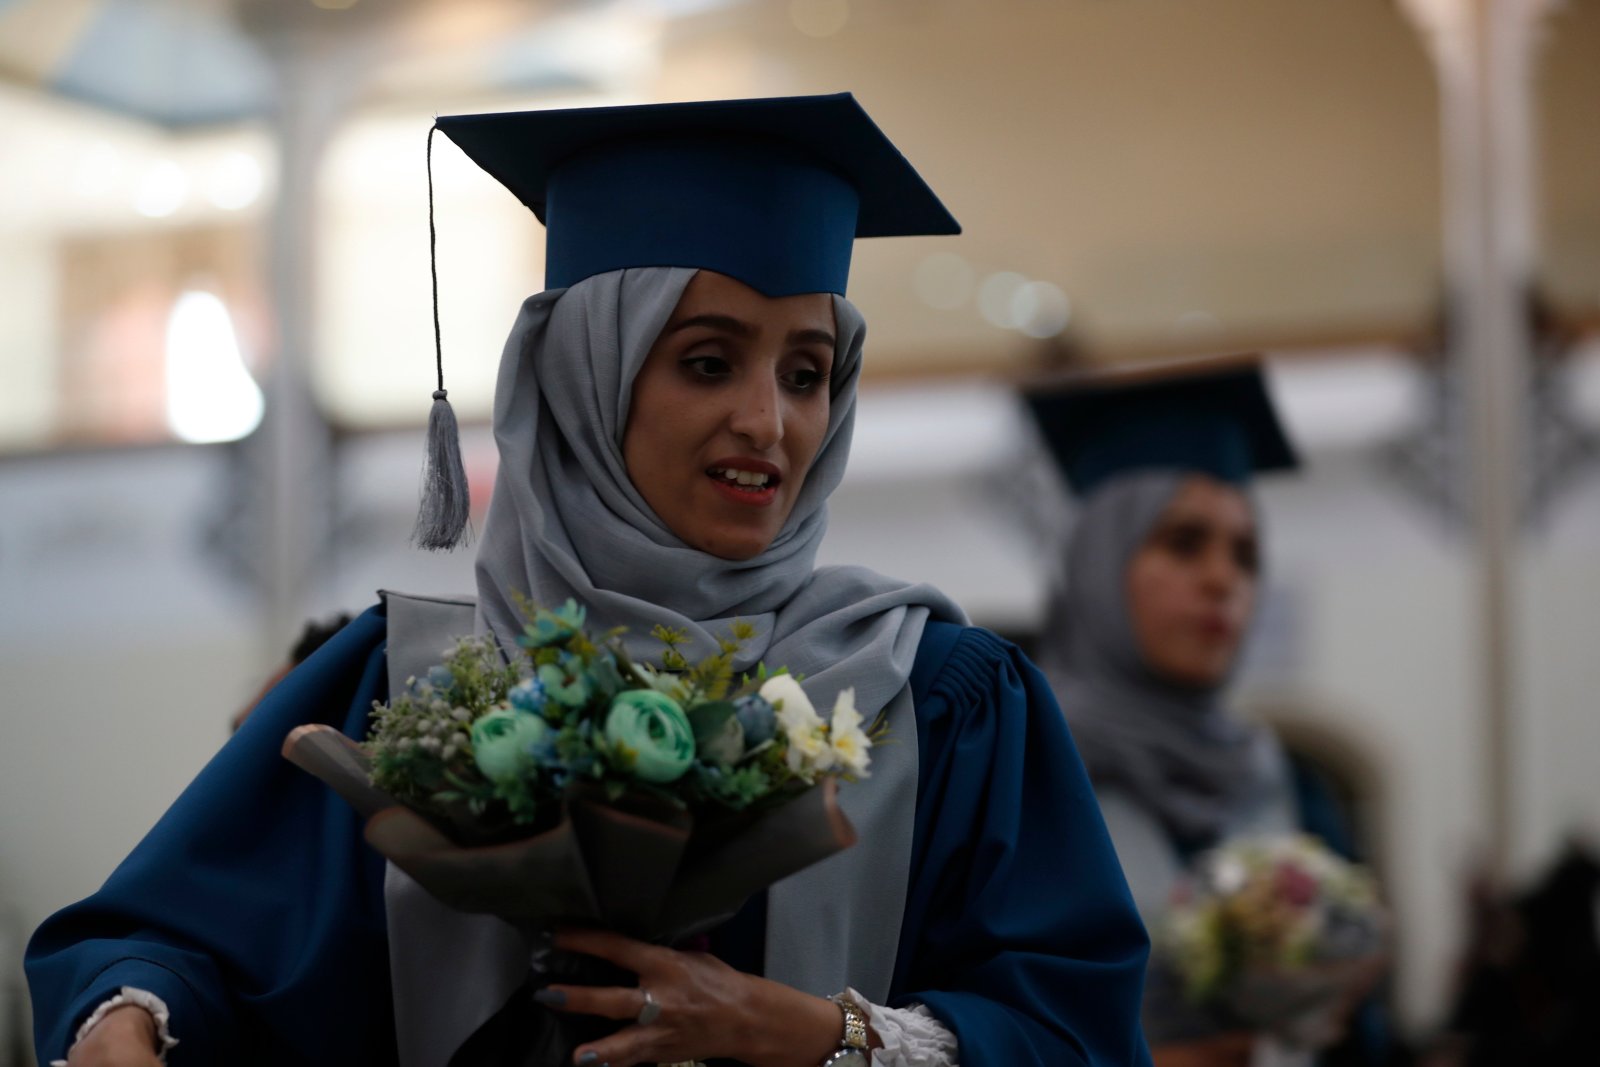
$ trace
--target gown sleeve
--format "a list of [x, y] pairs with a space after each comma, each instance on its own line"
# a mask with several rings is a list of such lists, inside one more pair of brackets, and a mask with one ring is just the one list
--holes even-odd
[[293, 1062], [309, 1064], [380, 1062], [394, 1041], [382, 896], [384, 862], [362, 841], [358, 815], [329, 789], [279, 756], [282, 740], [294, 726], [312, 721], [336, 725], [351, 737], [363, 737], [372, 700], [385, 698], [384, 617], [378, 606], [351, 623], [277, 685], [97, 893], [51, 916], [34, 934], [24, 958], [34, 1008], [36, 1052], [41, 1063], [64, 1057], [78, 1027], [96, 1006], [126, 986], [148, 991], [166, 1001], [177, 1046], [168, 1054], [171, 1067], [232, 1062]]
[[1149, 1065], [1149, 1056], [1140, 1027], [1141, 993], [1149, 945], [1089, 783], [1053, 694], [1039, 671], [1013, 646], [985, 630], [930, 623], [913, 674], [921, 762], [911, 879], [891, 1004], [922, 1003], [958, 1037], [961, 1067], [1013, 1067], [1017, 1065]]

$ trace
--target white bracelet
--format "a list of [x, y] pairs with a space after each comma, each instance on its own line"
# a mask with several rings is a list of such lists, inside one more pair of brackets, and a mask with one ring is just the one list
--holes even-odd
[[[126, 986], [121, 988], [118, 994], [101, 1003], [76, 1031], [73, 1047], [82, 1041], [112, 1010], [127, 1005], [134, 1005], [147, 1011], [155, 1021], [159, 1048], [155, 1050], [159, 1060], [165, 1064], [166, 1052], [179, 1043], [169, 1032], [170, 1012], [165, 1002], [154, 994], [144, 990]], [[67, 1059], [51, 1061], [50, 1067], [66, 1067]]]

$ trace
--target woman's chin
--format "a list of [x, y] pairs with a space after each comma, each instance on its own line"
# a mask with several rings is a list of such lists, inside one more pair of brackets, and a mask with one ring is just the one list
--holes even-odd
[[744, 562], [759, 556], [771, 544], [773, 537], [766, 530], [730, 529], [704, 530], [703, 535], [690, 541], [696, 548], [718, 558], [734, 562]]
[[1202, 690], [1214, 689], [1226, 683], [1232, 674], [1233, 657], [1189, 655], [1185, 656], [1169, 655], [1161, 658], [1151, 658], [1150, 663], [1157, 675], [1170, 684], [1189, 689]]

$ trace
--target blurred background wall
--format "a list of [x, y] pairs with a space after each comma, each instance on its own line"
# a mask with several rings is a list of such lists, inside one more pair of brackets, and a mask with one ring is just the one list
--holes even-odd
[[[1420, 1039], [1441, 1024], [1465, 932], [1465, 880], [1480, 869], [1509, 880], [1539, 872], [1570, 835], [1600, 832], [1594, 633], [1600, 620], [1600, 491], [1593, 464], [1600, 413], [1600, 150], [1592, 133], [1600, 83], [1600, 4], [1424, 0], [630, 0], [532, 3], [404, 0], [0, 0], [0, 604], [0, 976], [2, 1040], [21, 1045], [21, 942], [47, 913], [93, 890], [205, 761], [309, 616], [367, 607], [377, 589], [470, 590], [471, 554], [429, 558], [406, 548], [432, 377], [424, 136], [435, 113], [852, 90], [962, 220], [962, 237], [862, 243], [850, 291], [872, 326], [857, 448], [823, 555], [941, 584], [982, 624], [1035, 640], [1059, 522], [1068, 515], [1011, 396], [1016, 375], [1041, 363], [1094, 365], [1235, 349], [1264, 350], [1308, 472], [1263, 488], [1270, 589], [1242, 688], [1249, 708], [1340, 753], [1354, 771], [1374, 858], [1398, 912], [1396, 1000], [1403, 1029]], [[495, 460], [485, 425], [499, 346], [522, 298], [542, 287], [541, 229], [528, 213], [440, 137], [435, 146], [441, 312], [449, 382], [481, 515]], [[1484, 392], [1485, 367], [1509, 368], [1512, 386]]]

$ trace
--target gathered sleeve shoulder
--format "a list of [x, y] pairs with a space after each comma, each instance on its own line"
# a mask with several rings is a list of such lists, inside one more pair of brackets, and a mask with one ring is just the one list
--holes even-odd
[[924, 634], [912, 680], [920, 760], [914, 844], [905, 921], [891, 1000], [896, 1005], [922, 1003], [958, 1037], [961, 1067], [1037, 1064], [1145, 1065], [1150, 1061], [1138, 1021], [1148, 942], [1066, 723], [1044, 678], [1019, 650], [986, 630], [933, 622]]
[[[364, 737], [371, 702], [386, 696], [384, 614], [376, 607], [349, 624], [273, 689], [97, 893], [47, 919], [32, 937], [24, 959], [34, 1007], [36, 1051], [42, 1063], [64, 1056], [80, 1023], [101, 1003], [125, 986], [153, 993], [168, 1005], [177, 1045], [168, 1056], [173, 1066], [272, 1059], [303, 1063], [370, 1062], [374, 1037], [392, 1044], [382, 889], [384, 862], [362, 841], [358, 815], [329, 789], [280, 757], [281, 743], [294, 726], [315, 721], [336, 726], [352, 737]], [[338, 1016], [339, 1027], [310, 1026], [308, 1022]]]

